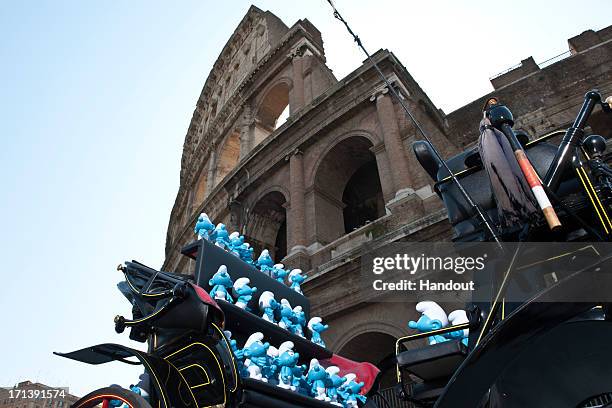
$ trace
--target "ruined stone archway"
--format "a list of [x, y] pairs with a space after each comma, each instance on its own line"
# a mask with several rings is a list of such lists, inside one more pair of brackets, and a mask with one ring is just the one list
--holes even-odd
[[394, 358], [395, 354], [395, 346], [396, 338], [388, 334], [375, 331], [370, 331], [358, 335], [354, 337], [338, 350], [338, 354], [355, 361], [369, 362], [378, 367], [381, 371], [381, 376], [380, 389], [392, 388], [396, 383]]
[[194, 189], [192, 193], [192, 197], [190, 209], [191, 212], [195, 211], [203, 202], [205, 198], [207, 193], [208, 183], [208, 173], [209, 169], [208, 162], [205, 162], [201, 169]]
[[234, 130], [228, 137], [224, 143], [219, 153], [216, 164], [215, 184], [219, 183], [223, 178], [233, 170], [239, 161], [240, 153], [240, 133]]
[[249, 242], [254, 249], [255, 256], [259, 255], [263, 249], [268, 249], [272, 258], [278, 263], [287, 255], [287, 232], [286, 207], [287, 201], [283, 193], [276, 191], [271, 191], [260, 198], [248, 213], [246, 223], [245, 240]]
[[254, 145], [256, 145], [266, 138], [270, 134], [288, 117], [289, 97], [291, 86], [290, 82], [284, 80], [276, 83], [267, 90], [258, 107], [255, 117]]
[[326, 244], [366, 224], [379, 218], [385, 214], [383, 195], [375, 155], [371, 152], [372, 142], [364, 136], [350, 136], [340, 141], [330, 149], [319, 163], [314, 176], [316, 239], [320, 244]]

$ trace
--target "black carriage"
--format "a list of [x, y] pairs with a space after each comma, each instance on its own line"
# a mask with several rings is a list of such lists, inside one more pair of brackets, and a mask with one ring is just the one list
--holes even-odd
[[[147, 407], [171, 408], [176, 407], [315, 408], [329, 408], [335, 405], [251, 378], [243, 378], [239, 375], [237, 363], [224, 330], [231, 331], [233, 339], [242, 345], [251, 333], [259, 331], [274, 345], [289, 340], [294, 343], [295, 349], [306, 362], [314, 357], [326, 365], [337, 365], [344, 372], [357, 373], [361, 381], [366, 383], [364, 391], [374, 390], [378, 370], [369, 363], [357, 363], [335, 355], [327, 349], [315, 344], [228, 302], [213, 300], [204, 288], [209, 289], [208, 281], [221, 265], [226, 265], [231, 278], [248, 277], [260, 291], [268, 290], [302, 308], [308, 319], [311, 306], [307, 298], [206, 240], [199, 240], [183, 248], [182, 253], [196, 262], [195, 277], [157, 271], [135, 261], [127, 262], [119, 267], [126, 277], [118, 287], [134, 305], [132, 320], [119, 316], [115, 318], [116, 331], [120, 333], [129, 327], [131, 339], [148, 343], [148, 352], [144, 352], [116, 344], [102, 344], [69, 353], [57, 353], [61, 356], [91, 364], [101, 364], [113, 361], [144, 366], [147, 384], [140, 384], [150, 392], [149, 402], [132, 392], [119, 387], [109, 387], [92, 392], [74, 404], [75, 408], [86, 408], [103, 404], [104, 408], [120, 401], [134, 408]], [[257, 311], [257, 302], [255, 298], [248, 306]]]

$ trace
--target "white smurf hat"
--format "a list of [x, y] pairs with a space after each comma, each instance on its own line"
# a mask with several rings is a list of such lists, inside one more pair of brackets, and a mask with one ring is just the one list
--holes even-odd
[[309, 321], [307, 325], [310, 330], [312, 330], [312, 326], [315, 324], [323, 322], [321, 317], [312, 317]]
[[281, 305], [285, 306], [291, 309], [291, 306], [288, 300], [284, 298], [280, 301]]
[[315, 366], [319, 365], [319, 363], [317, 359], [316, 358], [312, 358], [310, 362], [309, 367], [311, 369]]
[[230, 239], [237, 238], [239, 238], [240, 235], [239, 232], [232, 232], [229, 236]]
[[352, 373], [349, 373], [345, 375], [344, 378], [346, 378], [347, 381], [345, 382], [349, 383], [357, 378], [356, 374]]
[[258, 301], [260, 308], [269, 307], [270, 307], [270, 301], [274, 299], [274, 295], [272, 292], [268, 291], [264, 291], [260, 296]]
[[266, 352], [267, 355], [271, 357], [278, 357], [280, 353], [279, 351], [280, 350], [275, 347], [271, 345], [270, 345], [267, 351]]
[[[448, 315], [448, 319], [449, 321], [452, 326], [467, 323], [469, 323], [469, 320], [465, 311], [460, 309], [452, 312]], [[469, 329], [464, 329], [464, 333], [465, 335], [469, 335]]]
[[289, 281], [291, 282], [293, 277], [297, 275], [302, 275], [302, 273], [303, 273], [301, 269], [294, 269], [292, 270], [291, 270], [288, 276]]
[[260, 332], [255, 332], [249, 337], [245, 343], [244, 348], [246, 348], [250, 347], [250, 345], [256, 342], [262, 342], [262, 341], [264, 337], [262, 333]]
[[284, 264], [280, 263], [278, 263], [272, 266], [277, 269], [282, 269], [284, 268]]
[[223, 331], [225, 336], [229, 339], [231, 339], [232, 335], [232, 332], [228, 330], [225, 330]]
[[442, 308], [435, 302], [431, 301], [421, 301], [416, 306], [416, 310], [426, 316], [433, 320], [439, 320], [442, 324], [443, 328], [448, 325], [448, 319], [446, 314]]
[[236, 289], [237, 289], [244, 286], [249, 284], [250, 283], [250, 279], [245, 277], [241, 277], [235, 281], [233, 286], [235, 290]]
[[227, 269], [226, 265], [220, 265], [216, 273], [225, 272], [227, 272]]
[[302, 306], [298, 305], [299, 306], [295, 306], [293, 309], [293, 311], [297, 313], [302, 312], [303, 309]]
[[328, 366], [325, 371], [331, 376], [336, 375], [340, 372], [340, 371], [339, 367], [335, 366]]
[[285, 341], [279, 346], [278, 351], [279, 355], [281, 355], [285, 352], [290, 351], [292, 351], [294, 347], [294, 343], [291, 341]]

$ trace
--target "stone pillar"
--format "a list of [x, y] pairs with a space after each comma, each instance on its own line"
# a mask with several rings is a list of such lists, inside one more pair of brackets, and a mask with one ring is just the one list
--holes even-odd
[[375, 155], [379, 177], [380, 182], [384, 200], [387, 202], [391, 200], [395, 197], [395, 190], [387, 154], [383, 143], [377, 145], [370, 148], [370, 151]]
[[301, 151], [297, 150], [289, 157], [290, 177], [290, 201], [291, 231], [290, 235], [291, 239], [288, 246], [291, 253], [295, 247], [300, 249], [305, 247], [305, 193], [304, 178], [303, 155]]
[[242, 216], [242, 204], [235, 200], [231, 199], [229, 203], [230, 217], [229, 224], [227, 227], [229, 231], [237, 231], [243, 233], [241, 214]]
[[254, 120], [252, 116], [252, 111], [248, 104], [244, 106], [242, 125], [240, 129], [240, 149], [239, 160], [241, 160], [252, 150], [253, 146], [253, 128]]
[[293, 86], [291, 90], [290, 107], [290, 115], [292, 115], [298, 110], [304, 107], [305, 103], [304, 87], [303, 68], [303, 57], [300, 55], [294, 55], [292, 58], [292, 76]]
[[216, 184], [215, 175], [216, 171], [216, 150], [215, 152], [216, 147], [213, 147], [211, 150], [208, 166], [207, 182], [205, 196], [208, 196]]
[[288, 254], [284, 261], [289, 266], [295, 268], [300, 268], [306, 271], [310, 269], [309, 256], [306, 247], [306, 227], [305, 204], [305, 185], [304, 176], [303, 153], [296, 149], [289, 157], [290, 189], [290, 203], [289, 212], [287, 220], [288, 232]]
[[397, 119], [391, 97], [387, 94], [388, 90], [385, 88], [380, 94], [372, 96], [371, 100], [375, 100], [377, 111], [379, 121], [381, 125], [385, 147], [389, 160], [393, 182], [396, 192], [411, 192], [413, 186], [403, 144], [401, 138]]

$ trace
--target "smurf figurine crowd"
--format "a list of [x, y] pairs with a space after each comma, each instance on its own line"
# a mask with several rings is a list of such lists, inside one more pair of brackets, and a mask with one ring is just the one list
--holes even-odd
[[[422, 314], [418, 321], [410, 321], [407, 326], [411, 329], [415, 329], [422, 333], [430, 332], [442, 329], [447, 327], [461, 324], [469, 322], [465, 310], [456, 310], [447, 315], [440, 305], [432, 301], [423, 301], [416, 304], [416, 310]], [[434, 334], [428, 338], [430, 345], [441, 343], [452, 340], [460, 340], [464, 345], [468, 346], [469, 329], [455, 331], [441, 335], [439, 334]]]
[[[300, 362], [300, 354], [294, 351], [295, 345], [290, 339], [275, 347], [266, 341], [262, 332], [251, 333], [241, 349], [230, 331], [225, 331], [224, 335], [237, 361], [238, 369], [241, 376], [257, 380], [321, 400], [340, 407], [351, 408], [358, 406], [358, 401], [365, 402], [365, 397], [359, 394], [365, 383], [358, 382], [355, 374], [351, 373], [340, 374], [340, 369], [335, 366], [324, 367], [317, 359]], [[287, 298], [277, 299], [272, 291], [265, 290], [256, 298], [257, 288], [250, 286], [251, 280], [246, 277], [240, 277], [233, 281], [225, 265], [221, 265], [209, 281], [211, 295], [215, 300], [226, 301], [250, 312], [255, 313], [264, 320], [302, 338], [308, 337], [312, 343], [325, 348], [325, 343], [321, 334], [330, 327], [322, 322], [321, 317], [313, 317], [308, 320], [301, 305], [292, 306]], [[261, 272], [287, 286], [292, 290], [303, 296], [301, 285], [307, 278], [301, 269], [286, 269], [284, 264], [274, 262], [267, 249], [263, 249], [256, 261], [253, 260], [253, 249], [238, 232], [228, 233], [225, 224], [214, 225], [206, 214], [202, 213], [198, 218], [195, 228], [198, 239], [204, 239], [225, 250], [250, 265], [254, 266]], [[429, 321], [423, 321], [419, 327], [425, 329], [434, 325]], [[440, 325], [449, 323], [444, 314], [445, 320]]]
[[282, 263], [275, 263], [267, 249], [263, 249], [257, 260], [253, 261], [253, 249], [248, 242], [245, 242], [244, 236], [237, 232], [228, 233], [225, 224], [221, 223], [214, 225], [206, 213], [201, 213], [196, 223], [194, 232], [197, 234], [198, 239], [204, 239], [229, 252], [248, 264], [256, 267], [263, 273], [274, 278], [281, 283], [286, 284], [293, 290], [303, 295], [301, 287], [306, 278], [301, 269], [297, 269], [287, 270]]
[[[348, 373], [343, 376], [340, 375], [340, 369], [335, 366], [323, 367], [317, 359], [311, 359], [308, 366], [304, 364], [299, 364], [300, 354], [294, 351], [294, 342], [286, 341], [279, 345], [278, 349], [264, 341], [264, 335], [260, 332], [255, 332], [247, 340], [242, 349], [236, 347], [235, 340], [229, 340], [235, 356], [239, 361], [239, 370], [243, 376], [261, 381], [289, 390], [294, 391], [337, 406], [348, 408], [358, 407], [358, 401], [365, 402], [365, 397], [359, 393], [364, 386], [364, 382], [358, 382], [355, 373]], [[225, 335], [229, 338], [232, 334], [226, 331]]]

